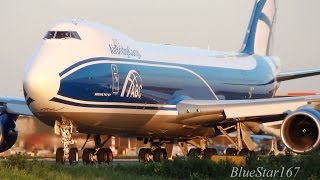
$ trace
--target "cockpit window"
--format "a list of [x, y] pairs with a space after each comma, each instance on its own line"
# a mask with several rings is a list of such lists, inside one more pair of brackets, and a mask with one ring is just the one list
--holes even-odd
[[77, 39], [81, 40], [80, 36], [79, 35], [76, 31], [71, 31], [71, 37]]
[[55, 32], [56, 31], [48, 31], [44, 38], [46, 39], [50, 39], [54, 38]]
[[57, 31], [56, 36], [55, 34], [55, 39], [69, 38], [70, 36], [70, 32], [66, 31]]
[[79, 35], [76, 31], [50, 31], [45, 35], [44, 39], [63, 39], [72, 38], [81, 40], [80, 36]]

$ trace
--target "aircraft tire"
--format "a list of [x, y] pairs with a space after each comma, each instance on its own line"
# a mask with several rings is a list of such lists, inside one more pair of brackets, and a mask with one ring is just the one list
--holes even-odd
[[90, 159], [90, 155], [94, 154], [94, 152], [95, 150], [91, 148], [87, 148], [83, 150], [82, 158], [83, 162], [83, 164], [87, 165], [88, 164], [92, 163]]
[[106, 161], [109, 165], [113, 160], [113, 154], [111, 149], [110, 148], [106, 148], [107, 157], [107, 161]]
[[229, 155], [233, 155], [231, 156], [237, 155], [237, 150], [234, 148], [227, 148], [226, 151], [226, 153], [224, 154]]
[[212, 154], [213, 155], [217, 155], [217, 150], [214, 148], [206, 148], [204, 151], [204, 155], [202, 156], [206, 159], [211, 159]]
[[64, 154], [63, 147], [62, 149], [61, 147], [57, 149], [56, 152], [56, 162], [59, 163], [64, 164], [65, 163], [64, 158]]
[[106, 163], [108, 160], [108, 156], [107, 149], [106, 148], [102, 148], [98, 150], [97, 155], [97, 159], [99, 164], [102, 163]]
[[77, 148], [70, 148], [69, 157], [69, 161], [70, 165], [77, 164], [79, 159], [79, 153]]
[[166, 148], [162, 148], [163, 154], [164, 159], [168, 159]]
[[250, 152], [248, 148], [244, 148], [240, 150], [239, 153], [240, 156], [246, 156], [250, 155]]
[[150, 161], [150, 157], [152, 154], [151, 153], [151, 149], [150, 148], [146, 148], [146, 152], [144, 156], [145, 156], [145, 158], [146, 162]]
[[138, 154], [139, 162], [145, 162], [146, 161], [145, 157], [146, 149], [145, 148], [141, 148], [139, 151], [139, 156]]
[[164, 153], [162, 149], [161, 148], [160, 146], [159, 148], [155, 149], [153, 153], [153, 158], [154, 162], [159, 162], [163, 160], [164, 158]]
[[188, 153], [188, 156], [191, 157], [197, 157], [201, 155], [201, 149], [199, 148], [191, 148]]

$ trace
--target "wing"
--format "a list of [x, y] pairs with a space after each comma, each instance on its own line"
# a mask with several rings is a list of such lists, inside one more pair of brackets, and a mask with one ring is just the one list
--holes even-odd
[[[280, 136], [280, 133], [287, 132], [290, 134], [302, 133], [301, 137], [294, 137], [298, 139], [308, 140], [314, 141], [314, 135], [310, 134], [310, 136], [303, 137], [307, 132], [314, 132], [319, 130], [315, 129], [318, 124], [314, 117], [319, 115], [319, 112], [315, 113], [314, 109], [308, 107], [307, 105], [313, 103], [318, 104], [320, 101], [320, 96], [306, 96], [302, 97], [296, 97], [274, 98], [266, 99], [244, 100], [221, 100], [217, 101], [197, 100], [189, 100], [181, 101], [177, 106], [178, 114], [177, 123], [185, 125], [189, 127], [196, 127], [200, 125], [209, 127], [213, 127], [223, 134], [235, 131], [239, 124], [243, 140], [249, 149], [251, 150], [255, 149], [256, 145], [250, 138], [250, 131], [256, 134], [265, 134], [272, 135], [283, 138], [290, 138], [291, 135]], [[301, 143], [300, 140], [296, 141], [283, 140], [286, 142], [290, 142], [292, 144], [286, 145], [295, 152], [302, 152], [302, 150], [291, 148], [297, 144], [291, 145], [294, 143]], [[310, 151], [313, 147], [313, 145], [318, 146], [318, 143], [303, 145], [303, 151]], [[280, 120], [280, 124], [287, 124], [285, 126], [281, 125], [282, 131], [280, 132], [279, 123], [273, 123]], [[287, 127], [294, 127], [294, 129], [290, 129], [290, 133]], [[315, 109], [320, 108], [315, 105]], [[310, 108], [307, 111], [306, 108]], [[281, 120], [285, 120], [282, 123]], [[300, 129], [304, 127], [306, 129]]]
[[[305, 96], [303, 97], [294, 97], [274, 98], [266, 99], [244, 100], [221, 100], [217, 101], [199, 100], [188, 100], [182, 101], [177, 105], [178, 113], [178, 118], [179, 123], [191, 125], [194, 124], [204, 124], [209, 123], [220, 122], [224, 120], [240, 118], [261, 118], [268, 119], [268, 117], [281, 116], [288, 114], [288, 112], [293, 111], [300, 107], [308, 104], [312, 102], [320, 102], [320, 96]], [[263, 121], [268, 123], [268, 120]]]
[[29, 109], [26, 103], [24, 98], [16, 97], [0, 97], [0, 111], [2, 112], [6, 112], [10, 114], [23, 115], [31, 116], [33, 115], [31, 111]]
[[312, 70], [295, 71], [289, 72], [279, 73], [277, 76], [277, 81], [279, 82], [289, 80], [301, 78], [307, 77], [311, 76], [320, 75], [320, 69], [314, 69]]

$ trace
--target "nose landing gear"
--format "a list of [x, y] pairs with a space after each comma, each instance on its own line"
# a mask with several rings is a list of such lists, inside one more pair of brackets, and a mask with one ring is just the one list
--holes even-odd
[[79, 154], [77, 148], [71, 147], [75, 142], [74, 141], [72, 138], [73, 126], [71, 122], [69, 121], [64, 121], [60, 124], [56, 124], [56, 128], [59, 128], [59, 134], [61, 134], [62, 138], [63, 149], [62, 147], [61, 147], [57, 149], [56, 154], [56, 162], [63, 164], [66, 162], [64, 161], [69, 161], [70, 165], [75, 164], [78, 162], [79, 158]]
[[[75, 144], [75, 142], [72, 138], [72, 134], [74, 130], [72, 123], [73, 122], [63, 119], [62, 123], [58, 122], [56, 122], [55, 127], [55, 133], [59, 135], [61, 135], [62, 139], [61, 141], [63, 145], [63, 147], [59, 147], [56, 151], [56, 162], [59, 163], [63, 164], [67, 161], [69, 161], [70, 165], [77, 164], [79, 160], [79, 153], [77, 148], [75, 147], [70, 147]], [[106, 140], [101, 143], [101, 138], [99, 134], [94, 135], [95, 148], [88, 148], [84, 149], [84, 148], [90, 137], [90, 135], [87, 136], [87, 139], [82, 148], [83, 152], [82, 158], [84, 164], [105, 163], [111, 163], [113, 160], [113, 154], [110, 148], [103, 148], [103, 147], [107, 141], [112, 137], [110, 135]]]

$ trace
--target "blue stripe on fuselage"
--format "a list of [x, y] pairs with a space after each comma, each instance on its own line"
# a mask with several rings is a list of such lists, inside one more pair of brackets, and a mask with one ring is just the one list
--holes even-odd
[[57, 98], [52, 98], [50, 101], [56, 102], [69, 105], [81, 107], [98, 108], [113, 108], [130, 109], [135, 109], [152, 110], [168, 110], [175, 111], [178, 109], [174, 108], [163, 107], [149, 106], [135, 106], [134, 102], [131, 106], [127, 105], [112, 105], [96, 104], [92, 104], [82, 103], [74, 102]]
[[[257, 68], [250, 70], [243, 70], [191, 65], [185, 65], [169, 63], [157, 62], [120, 58], [98, 57], [88, 59], [80, 61], [69, 67], [60, 73], [61, 77], [71, 70], [79, 66], [90, 62], [91, 64], [81, 68], [61, 80], [61, 85], [58, 94], [65, 97], [92, 102], [118, 102], [137, 103], [160, 104], [176, 104], [182, 100], [186, 99], [209, 100], [216, 100], [201, 80], [197, 77], [180, 69], [158, 67], [155, 65], [168, 65], [182, 67], [190, 70], [196, 73], [206, 81], [215, 92], [219, 99], [236, 99], [263, 98], [272, 97], [274, 90], [274, 84], [273, 69], [263, 57], [256, 56]], [[111, 76], [110, 72], [95, 78], [87, 78], [91, 72], [96, 74], [106, 71], [111, 64], [102, 61], [110, 60], [118, 66], [120, 77], [120, 91], [121, 91], [125, 77], [130, 69], [136, 69], [142, 77], [143, 85], [142, 94], [142, 98], [129, 98], [110, 95], [110, 97], [97, 97], [93, 96], [94, 92], [99, 92], [103, 91], [107, 94], [112, 94], [110, 90], [105, 90], [108, 86], [107, 81], [110, 81]], [[150, 66], [126, 64], [120, 62], [144, 63], [155, 66]], [[85, 107], [93, 106], [84, 104], [69, 102], [70, 105], [82, 105]], [[59, 100], [60, 103], [67, 103], [66, 101]], [[91, 62], [98, 62], [92, 65]], [[85, 78], [78, 78], [82, 76]], [[100, 107], [107, 107], [102, 105]], [[116, 63], [118, 60], [119, 64]]]

